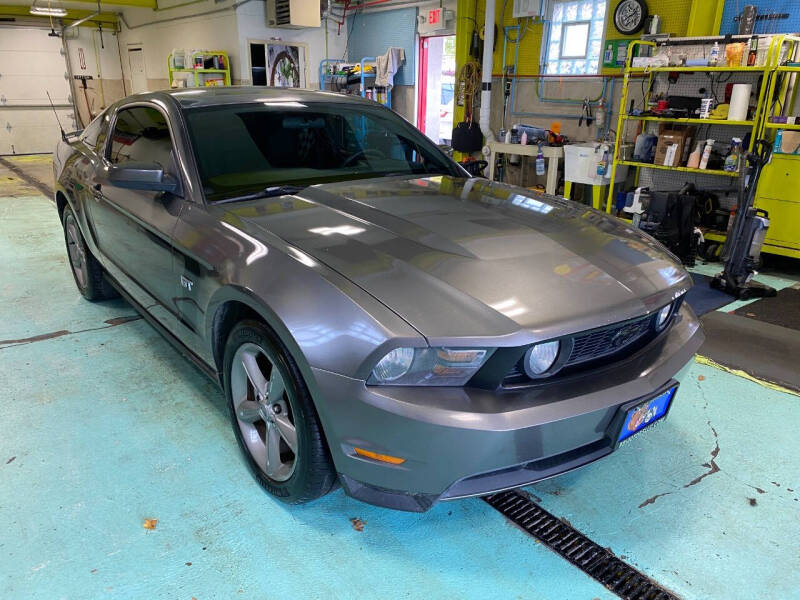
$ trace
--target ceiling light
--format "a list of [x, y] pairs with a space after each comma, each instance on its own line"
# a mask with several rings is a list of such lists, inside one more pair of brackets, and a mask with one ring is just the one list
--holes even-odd
[[38, 6], [34, 4], [30, 7], [29, 12], [31, 15], [40, 16], [63, 17], [67, 16], [67, 11], [65, 8], [57, 7], [50, 7]]

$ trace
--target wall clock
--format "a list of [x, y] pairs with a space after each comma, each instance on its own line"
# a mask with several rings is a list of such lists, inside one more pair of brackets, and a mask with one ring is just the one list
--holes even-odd
[[642, 0], [622, 0], [617, 6], [615, 10], [613, 19], [615, 28], [623, 35], [631, 35], [636, 33], [642, 29], [648, 14], [647, 4]]

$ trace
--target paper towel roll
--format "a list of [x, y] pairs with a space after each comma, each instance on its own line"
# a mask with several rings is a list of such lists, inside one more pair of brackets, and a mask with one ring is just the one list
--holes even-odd
[[730, 105], [728, 116], [728, 120], [735, 121], [746, 121], [752, 88], [752, 84], [734, 84], [732, 91]]

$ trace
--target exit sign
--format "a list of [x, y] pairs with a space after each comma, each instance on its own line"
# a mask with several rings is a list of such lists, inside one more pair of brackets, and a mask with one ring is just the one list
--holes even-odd
[[441, 14], [442, 8], [437, 8], [432, 10], [429, 10], [428, 15], [428, 25], [436, 25], [440, 24], [441, 20]]

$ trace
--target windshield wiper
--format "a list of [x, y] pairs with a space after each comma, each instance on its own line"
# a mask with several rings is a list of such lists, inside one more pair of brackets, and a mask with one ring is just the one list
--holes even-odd
[[215, 204], [221, 204], [231, 202], [247, 201], [265, 198], [268, 198], [294, 194], [300, 192], [308, 186], [296, 185], [279, 185], [277, 186], [270, 186], [253, 193], [225, 198], [212, 203]]

